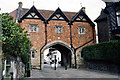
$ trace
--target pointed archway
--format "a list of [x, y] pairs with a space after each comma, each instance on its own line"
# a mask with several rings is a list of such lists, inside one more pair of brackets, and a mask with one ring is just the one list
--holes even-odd
[[70, 46], [71, 45], [69, 45], [66, 43], [62, 41], [54, 41], [50, 43], [49, 43], [43, 48], [41, 52], [42, 57], [41, 61], [42, 60], [41, 62], [43, 63], [41, 64], [43, 69], [44, 65], [43, 66], [44, 63], [44, 57], [43, 59], [44, 54], [43, 54], [46, 49], [51, 48], [51, 47], [56, 49], [57, 50], [61, 53], [61, 66], [63, 66], [68, 65], [66, 66], [71, 68], [72, 63], [72, 59], [73, 51]]

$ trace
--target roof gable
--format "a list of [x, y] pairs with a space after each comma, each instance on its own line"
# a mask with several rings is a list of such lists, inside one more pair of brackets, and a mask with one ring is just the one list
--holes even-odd
[[105, 14], [103, 9], [102, 8], [101, 14], [97, 17], [98, 18], [93, 21], [98, 22], [103, 20], [106, 20], [107, 19], [107, 15]]
[[87, 22], [92, 26], [94, 27], [95, 25], [86, 14], [82, 9], [77, 13], [76, 13], [75, 17], [74, 15], [71, 21], [71, 23], [76, 22]]
[[62, 20], [68, 22], [69, 22], [68, 18], [66, 17], [64, 13], [63, 13], [59, 7], [58, 8], [48, 19], [48, 21], [53, 20]]
[[35, 7], [34, 5], [21, 17], [19, 21], [21, 22], [23, 19], [41, 19], [43, 22], [45, 19], [43, 17], [38, 11]]

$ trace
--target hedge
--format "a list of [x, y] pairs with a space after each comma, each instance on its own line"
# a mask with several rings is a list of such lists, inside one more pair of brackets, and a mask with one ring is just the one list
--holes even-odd
[[114, 41], [105, 42], [93, 45], [87, 46], [83, 48], [81, 53], [83, 58], [86, 60], [98, 60], [110, 62], [120, 64], [120, 41], [118, 40], [112, 40]]

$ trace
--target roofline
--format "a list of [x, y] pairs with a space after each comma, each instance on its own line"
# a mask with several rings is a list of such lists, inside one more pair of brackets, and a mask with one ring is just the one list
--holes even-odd
[[57, 12], [58, 11], [62, 12], [61, 13], [61, 15], [67, 23], [68, 22], [70, 21], [68, 18], [60, 8], [58, 7], [50, 16], [47, 20], [48, 21], [49, 21], [53, 18], [51, 17], [55, 17], [54, 16]]
[[72, 17], [74, 18], [72, 18], [71, 23], [75, 22], [75, 19], [78, 18], [76, 17], [80, 15], [80, 13], [83, 13], [83, 15], [86, 19], [87, 18], [88, 21], [85, 22], [87, 22], [93, 27], [95, 27], [95, 25], [91, 20], [81, 8], [79, 12], [75, 14], [76, 15]]
[[[44, 19], [43, 15], [41, 15], [39, 11], [38, 11], [34, 5], [20, 18], [19, 22], [23, 21], [22, 20], [23, 18], [24, 20], [24, 18], [27, 14], [28, 12], [29, 14], [30, 9], [31, 11], [33, 7], [34, 8], [36, 12], [37, 11], [39, 15], [39, 16], [43, 22], [44, 20], [45, 22], [45, 17]], [[39, 19], [39, 18], [38, 17], [38, 19]]]
[[[51, 15], [47, 20], [51, 21], [49, 19], [59, 9], [62, 13], [65, 16], [66, 20], [65, 20], [66, 22], [71, 23], [74, 17], [76, 17], [78, 13], [80, 13], [81, 10], [85, 15], [89, 21], [87, 21], [92, 27], [95, 27], [95, 24], [91, 21], [91, 19], [83, 12], [82, 9], [79, 11], [78, 13], [76, 12], [63, 11], [59, 7], [56, 9], [56, 11], [53, 10], [45, 10], [45, 11], [53, 11], [53, 13]], [[70, 19], [68, 19], [68, 17], [65, 15], [65, 13], [76, 13], [74, 16], [71, 16], [73, 18], [70, 20]], [[22, 8], [22, 9], [28, 9], [26, 12], [26, 13], [24, 13], [24, 15], [22, 15], [22, 17], [20, 18], [21, 19], [23, 16], [25, 16], [26, 13], [28, 13], [30, 9], [32, 8], [34, 5], [29, 9], [28, 8]], [[42, 14], [40, 14], [40, 9], [36, 9], [39, 13], [44, 19], [43, 21], [45, 21], [46, 19], [43, 16]], [[8, 14], [12, 13], [13, 11]], [[14, 10], [14, 11], [16, 11]], [[17, 10], [17, 9], [16, 9]], [[42, 10], [43, 10], [43, 9]], [[17, 13], [16, 13], [17, 14]], [[19, 20], [20, 21], [20, 20]]]
[[94, 22], [98, 22], [103, 20], [107, 20], [107, 17], [104, 18], [97, 20], [98, 19], [94, 20]]

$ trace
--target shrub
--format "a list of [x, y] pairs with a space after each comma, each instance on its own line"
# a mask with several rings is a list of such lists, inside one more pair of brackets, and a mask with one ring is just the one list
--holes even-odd
[[93, 45], [89, 46], [87, 46], [83, 48], [81, 53], [83, 58], [86, 60], [98, 60], [110, 62], [120, 64], [120, 41], [118, 40], [112, 40], [114, 41], [105, 42]]

